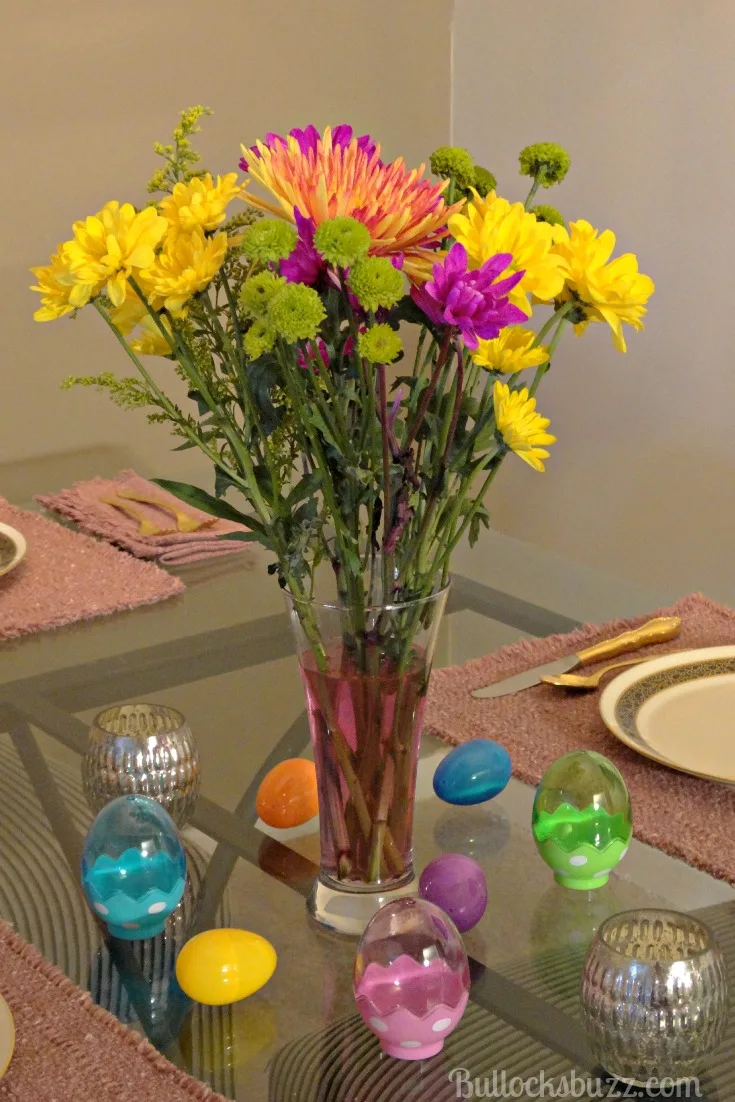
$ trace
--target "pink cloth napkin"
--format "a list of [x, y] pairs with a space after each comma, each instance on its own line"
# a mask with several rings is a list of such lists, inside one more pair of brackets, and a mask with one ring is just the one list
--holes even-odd
[[139, 524], [133, 517], [100, 499], [104, 497], [116, 497], [119, 490], [137, 494], [169, 503], [198, 520], [211, 521], [211, 516], [176, 498], [160, 487], [139, 476], [132, 470], [124, 470], [113, 479], [93, 478], [53, 494], [37, 496], [36, 500], [46, 508], [74, 522], [84, 531], [113, 543], [139, 558], [155, 560], [162, 564], [177, 565], [240, 552], [253, 545], [245, 542], [225, 540], [218, 538], [230, 532], [246, 532], [248, 528], [222, 518], [197, 532], [176, 532], [176, 518], [170, 513], [154, 505], [123, 499], [120, 503], [131, 507], [161, 528], [172, 530], [163, 535], [141, 536], [138, 531]]

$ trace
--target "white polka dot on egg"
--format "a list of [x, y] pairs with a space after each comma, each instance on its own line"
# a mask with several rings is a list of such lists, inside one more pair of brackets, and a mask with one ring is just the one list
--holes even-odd
[[94, 909], [101, 915], [109, 915], [109, 909], [104, 905], [102, 903], [96, 902], [94, 905]]
[[437, 1032], [441, 1032], [447, 1029], [451, 1024], [451, 1018], [446, 1017], [438, 1020], [432, 1026], [432, 1031]]
[[148, 914], [157, 914], [165, 910], [166, 906], [165, 902], [156, 902], [158, 903], [151, 904], [148, 908]]
[[577, 867], [585, 866], [588, 862], [588, 857], [581, 855], [576, 856], [572, 856], [569, 860], [570, 865]]
[[417, 1048], [421, 1047], [422, 1042], [417, 1041], [408, 1040], [400, 1042], [400, 1047], [405, 1048]]
[[376, 1017], [371, 1017], [369, 1020], [370, 1024], [373, 1028], [379, 1032], [387, 1032], [389, 1027], [385, 1022], [380, 1019]]

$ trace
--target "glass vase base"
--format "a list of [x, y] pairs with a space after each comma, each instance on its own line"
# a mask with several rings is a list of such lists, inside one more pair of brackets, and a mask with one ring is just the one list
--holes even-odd
[[367, 924], [376, 912], [388, 902], [404, 896], [418, 895], [418, 879], [413, 871], [401, 881], [375, 888], [346, 888], [337, 881], [322, 875], [318, 876], [307, 901], [307, 910], [310, 916], [323, 927], [344, 935], [355, 937], [361, 936]]

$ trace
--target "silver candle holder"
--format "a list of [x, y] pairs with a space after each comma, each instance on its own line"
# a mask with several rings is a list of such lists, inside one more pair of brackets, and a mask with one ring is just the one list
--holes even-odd
[[184, 826], [192, 815], [200, 787], [200, 771], [199, 756], [194, 737], [183, 715], [175, 709], [163, 705], [137, 703], [111, 707], [101, 712], [96, 718], [90, 730], [87, 751], [82, 762], [83, 789], [89, 806], [95, 814], [113, 799], [126, 794], [138, 794], [154, 798], [166, 809], [179, 828]]
[[606, 919], [598, 929], [586, 955], [581, 990], [582, 1013], [591, 1049], [603, 1069], [623, 1082], [643, 1086], [654, 1080], [678, 1083], [693, 1078], [720, 1041], [727, 1022], [728, 989], [725, 962], [710, 927], [695, 918], [672, 911], [647, 909], [624, 912]]

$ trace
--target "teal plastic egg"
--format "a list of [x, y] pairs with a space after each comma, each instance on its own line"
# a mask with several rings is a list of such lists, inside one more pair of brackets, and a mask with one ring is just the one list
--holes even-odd
[[173, 820], [161, 805], [151, 798], [138, 795], [127, 795], [114, 800], [105, 806], [94, 819], [85, 840], [82, 857], [82, 885], [90, 906], [107, 924], [112, 936], [127, 940], [136, 940], [155, 936], [163, 931], [166, 919], [176, 907], [184, 892], [186, 877], [186, 857]]

